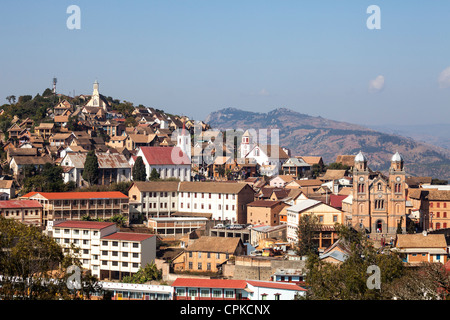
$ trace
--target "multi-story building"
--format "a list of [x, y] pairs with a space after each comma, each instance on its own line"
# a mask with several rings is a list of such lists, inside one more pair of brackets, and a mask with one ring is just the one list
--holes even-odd
[[450, 190], [427, 189], [424, 193], [425, 198], [428, 203], [428, 228], [425, 229], [433, 229], [435, 230], [449, 228], [450, 226]]
[[142, 267], [154, 261], [156, 256], [156, 237], [152, 234], [144, 234], [124, 232], [118, 232], [115, 224], [107, 222], [77, 221], [60, 221], [54, 223], [50, 235], [62, 246], [65, 253], [75, 254], [80, 260], [84, 269], [91, 270], [92, 274], [100, 279], [120, 280], [125, 276], [129, 276], [135, 273]]
[[405, 181], [406, 175], [404, 168], [404, 162], [402, 157], [398, 152], [392, 156], [389, 172], [389, 177], [386, 177], [380, 173], [376, 174], [370, 171], [367, 165], [367, 158], [360, 152], [355, 158], [355, 165], [353, 169], [353, 187], [352, 210], [352, 225], [360, 229], [364, 229], [368, 232], [373, 234], [388, 235], [395, 235], [399, 224], [403, 231], [406, 231], [406, 185]]
[[134, 218], [129, 216], [129, 198], [121, 192], [115, 191], [109, 192], [31, 192], [24, 195], [19, 199], [36, 200], [43, 205], [42, 219], [43, 225], [47, 225], [48, 221], [57, 220], [81, 220], [85, 215], [95, 219], [98, 218], [107, 219], [117, 215], [124, 215], [127, 219]]
[[210, 213], [213, 220], [228, 220], [234, 223], [238, 223], [243, 224], [247, 223], [247, 204], [254, 200], [254, 191], [247, 183], [221, 182], [181, 182], [178, 191], [178, 211], [192, 213]]
[[173, 259], [174, 268], [178, 270], [201, 272], [217, 272], [222, 264], [224, 263], [232, 257], [245, 254], [245, 248], [240, 238], [235, 237], [229, 238], [203, 236], [198, 239], [183, 252], [180, 255]]
[[288, 205], [281, 201], [263, 200], [258, 200], [253, 202], [252, 202], [247, 205], [247, 223], [254, 225], [263, 224], [269, 226], [275, 226], [280, 224], [280, 212]]
[[140, 213], [145, 214], [147, 218], [156, 217], [169, 217], [175, 213], [179, 213], [208, 216], [215, 220], [228, 220], [234, 223], [239, 223], [243, 224], [247, 223], [247, 204], [253, 201], [254, 197], [254, 191], [247, 183], [221, 182], [190, 182], [186, 181], [178, 182], [170, 181], [162, 182], [158, 181], [154, 182], [136, 182], [129, 188], [129, 193], [131, 209], [130, 213]]
[[317, 216], [321, 229], [316, 239], [315, 239], [318, 243], [318, 248], [323, 249], [328, 247], [334, 243], [337, 239], [337, 233], [334, 227], [336, 223], [343, 224], [344, 220], [344, 216], [343, 212], [318, 200], [309, 199], [301, 201], [297, 204], [287, 208], [287, 240], [292, 243], [296, 243], [298, 240], [298, 228], [301, 216], [304, 215], [313, 215]]
[[35, 200], [2, 200], [0, 203], [0, 216], [17, 220], [18, 221], [27, 224], [37, 225], [38, 226], [42, 224], [42, 211], [43, 207], [41, 203]]
[[136, 213], [145, 215], [147, 219], [157, 217], [170, 217], [172, 213], [178, 211], [178, 190], [179, 182], [175, 181], [169, 181], [147, 182], [135, 181], [128, 191], [130, 202], [130, 213]]

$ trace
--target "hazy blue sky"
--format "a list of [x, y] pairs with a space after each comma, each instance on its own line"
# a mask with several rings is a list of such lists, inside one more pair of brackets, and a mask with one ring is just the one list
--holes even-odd
[[[98, 78], [101, 94], [201, 119], [211, 112], [226, 106], [265, 112], [281, 106], [301, 112], [332, 119], [364, 124], [389, 124], [450, 123], [450, 68], [450, 40], [450, 1], [370, 1], [232, 0], [86, 1], [66, 0], [40, 1], [18, 1], [2, 0], [0, 4], [0, 104], [6, 103], [6, 96], [42, 93], [51, 83], [54, 76], [58, 78], [57, 91], [66, 94], [92, 94], [92, 83]], [[368, 5], [377, 4], [381, 10], [381, 30], [369, 30], [366, 25]], [[78, 5], [81, 10], [81, 30], [70, 30], [65, 23], [70, 15], [66, 11], [69, 5]], [[374, 81], [376, 90], [369, 90], [370, 81]]]

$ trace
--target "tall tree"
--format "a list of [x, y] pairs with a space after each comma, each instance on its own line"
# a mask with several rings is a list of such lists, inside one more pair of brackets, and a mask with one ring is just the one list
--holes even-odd
[[315, 254], [318, 252], [318, 248], [317, 237], [320, 231], [320, 225], [319, 220], [317, 216], [313, 214], [306, 214], [300, 216], [298, 230], [297, 234], [298, 236], [298, 247], [297, 251], [298, 255], [302, 256], [306, 256], [312, 253]]
[[80, 280], [82, 287], [76, 291], [68, 288], [67, 281], [71, 273], [66, 272], [69, 265], [81, 266], [80, 260], [73, 255], [64, 255], [62, 247], [54, 241], [54, 239], [44, 234], [36, 227], [23, 224], [13, 219], [7, 219], [0, 216], [0, 268], [2, 277], [0, 281], [0, 300], [23, 299], [43, 299], [47, 300], [54, 299], [72, 299], [77, 297], [88, 298], [93, 292], [101, 290], [97, 279], [88, 274], [81, 274]]
[[[382, 251], [376, 249], [370, 240], [363, 233], [341, 225], [336, 226], [339, 236], [339, 240], [346, 249], [346, 257], [345, 261], [339, 264], [329, 263], [322, 260], [316, 255], [312, 254], [308, 255], [307, 266], [306, 285], [308, 286], [307, 299], [316, 300], [374, 300], [389, 299], [393, 297], [385, 294], [386, 289], [394, 280], [399, 279], [405, 274], [405, 268], [398, 254], [388, 250]], [[370, 273], [368, 271], [378, 267], [379, 273], [380, 289], [370, 287], [368, 284]]]
[[99, 168], [98, 159], [95, 153], [95, 151], [91, 150], [87, 154], [82, 175], [83, 179], [89, 183], [91, 185], [96, 184], [98, 180], [99, 176]]
[[145, 165], [141, 156], [138, 156], [133, 167], [133, 180], [136, 181], [145, 181], [147, 176], [146, 171]]

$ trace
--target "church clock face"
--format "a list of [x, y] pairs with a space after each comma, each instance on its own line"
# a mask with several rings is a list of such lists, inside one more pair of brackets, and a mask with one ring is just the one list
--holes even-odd
[[365, 178], [361, 177], [358, 179], [362, 182], [365, 180], [363, 179]]
[[397, 182], [400, 182], [401, 178], [399, 177], [396, 178]]

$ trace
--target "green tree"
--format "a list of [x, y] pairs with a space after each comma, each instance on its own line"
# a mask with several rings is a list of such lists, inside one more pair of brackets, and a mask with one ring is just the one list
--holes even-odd
[[95, 153], [95, 151], [91, 150], [87, 154], [82, 175], [83, 179], [86, 181], [91, 185], [96, 184], [98, 180], [99, 174], [99, 168], [98, 159]]
[[146, 170], [145, 165], [141, 156], [138, 156], [133, 167], [133, 180], [136, 181], [146, 181]]
[[143, 284], [150, 281], [155, 280], [161, 280], [162, 278], [162, 273], [153, 262], [151, 263], [146, 265], [144, 268], [140, 267], [138, 271], [133, 275], [131, 276], [124, 277], [122, 281], [125, 283], [128, 283]]
[[297, 246], [298, 244], [297, 254], [301, 256], [306, 256], [310, 254], [317, 254], [318, 250], [318, 246], [317, 239], [320, 232], [320, 225], [319, 220], [317, 216], [313, 214], [306, 214], [300, 216], [298, 230], [297, 234], [298, 238]]
[[44, 234], [36, 227], [23, 224], [13, 219], [0, 218], [0, 268], [2, 277], [0, 281], [0, 300], [23, 299], [30, 300], [43, 299], [47, 300], [54, 299], [63, 299], [86, 298], [101, 288], [96, 278], [88, 274], [81, 273], [82, 288], [75, 291], [68, 288], [67, 283], [68, 278], [71, 274], [66, 272], [69, 265], [81, 266], [80, 261], [73, 255], [64, 255], [62, 248], [54, 239]]
[[[336, 225], [336, 229], [339, 235], [339, 240], [346, 249], [347, 254], [345, 261], [339, 264], [334, 264], [323, 261], [315, 253], [308, 256], [306, 268], [307, 269], [306, 282], [308, 289], [305, 299], [322, 300], [377, 300], [392, 298], [392, 296], [385, 296], [384, 291], [393, 281], [402, 277], [405, 272], [405, 268], [399, 255], [389, 250], [383, 251], [375, 248], [370, 240], [363, 233], [341, 225]], [[367, 284], [369, 275], [368, 272], [370, 266], [376, 266], [380, 269], [381, 290], [369, 288]]]
[[156, 181], [160, 179], [160, 175], [154, 167], [151, 172], [149, 180], [152, 181]]

